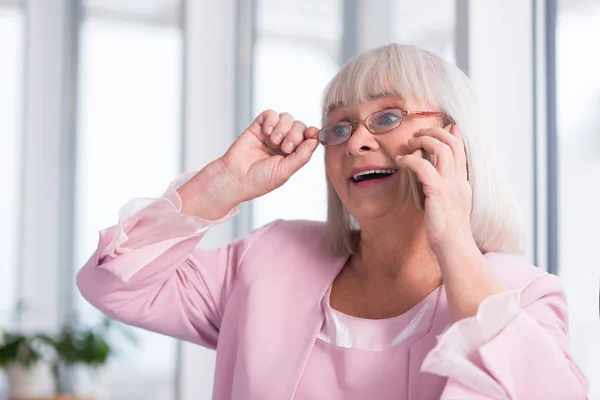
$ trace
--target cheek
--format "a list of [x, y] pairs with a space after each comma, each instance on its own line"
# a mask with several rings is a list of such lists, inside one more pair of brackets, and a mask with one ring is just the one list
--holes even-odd
[[383, 149], [385, 149], [391, 156], [404, 155], [413, 152], [408, 144], [409, 139], [413, 138], [420, 129], [435, 126], [436, 121], [431, 118], [427, 122], [427, 118], [409, 118], [396, 130], [384, 135], [380, 136], [380, 143]]
[[380, 141], [381, 150], [387, 154], [390, 158], [394, 159], [395, 156], [407, 154], [411, 152], [411, 148], [408, 145], [408, 140], [414, 135], [408, 132], [404, 132], [399, 134], [384, 138]]

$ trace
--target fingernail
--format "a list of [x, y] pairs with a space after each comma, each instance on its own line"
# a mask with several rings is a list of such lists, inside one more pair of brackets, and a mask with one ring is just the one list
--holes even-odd
[[267, 135], [269, 135], [273, 132], [273, 128], [274, 127], [271, 126], [267, 127], [266, 131]]
[[288, 142], [284, 144], [283, 149], [286, 151], [291, 152], [293, 148], [293, 143], [289, 142]]
[[277, 144], [280, 143], [281, 140], [283, 136], [281, 133], [276, 133], [278, 134], [275, 134], [272, 140], [273, 140], [273, 142]]

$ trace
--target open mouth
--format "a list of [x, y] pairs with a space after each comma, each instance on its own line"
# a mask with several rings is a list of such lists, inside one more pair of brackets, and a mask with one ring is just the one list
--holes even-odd
[[361, 182], [381, 179], [386, 178], [394, 174], [398, 169], [378, 169], [376, 170], [371, 170], [363, 171], [353, 175], [350, 179], [353, 183], [357, 183]]

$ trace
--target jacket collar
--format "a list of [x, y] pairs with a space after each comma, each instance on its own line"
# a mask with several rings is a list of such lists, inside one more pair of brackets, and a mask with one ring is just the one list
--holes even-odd
[[[247, 309], [261, 308], [257, 315], [249, 316], [253, 321], [245, 321], [246, 328], [254, 331], [246, 340], [252, 340], [254, 344], [244, 343], [245, 350], [250, 353], [259, 352], [259, 354], [248, 354], [243, 356], [244, 369], [247, 373], [246, 382], [240, 387], [245, 393], [234, 393], [233, 398], [272, 400], [292, 399], [296, 391], [320, 330], [324, 321], [324, 316], [321, 307], [321, 300], [347, 261], [348, 255], [336, 257], [317, 252], [310, 255], [305, 254], [300, 255], [290, 254], [280, 261], [280, 267], [270, 271], [265, 278], [253, 284], [247, 299], [251, 301], [260, 298], [255, 306]], [[290, 263], [294, 264], [302, 260], [301, 268], [294, 267], [286, 268]]]

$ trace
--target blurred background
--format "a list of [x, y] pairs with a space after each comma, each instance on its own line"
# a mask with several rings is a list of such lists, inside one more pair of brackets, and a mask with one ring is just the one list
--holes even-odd
[[[173, 178], [183, 171], [198, 169], [221, 154], [257, 113], [266, 108], [290, 112], [305, 123], [320, 126], [321, 92], [340, 66], [358, 51], [390, 42], [412, 43], [434, 51], [464, 70], [474, 80], [508, 175], [520, 201], [529, 238], [527, 257], [538, 266], [562, 277], [570, 307], [571, 352], [592, 383], [590, 399], [600, 400], [600, 325], [598, 321], [600, 270], [597, 255], [600, 219], [600, 53], [595, 50], [600, 32], [600, 1], [594, 0], [281, 0], [0, 0], [0, 283], [0, 329], [57, 332], [76, 315], [80, 324], [98, 324], [101, 316], [81, 298], [75, 286], [74, 275], [96, 248], [99, 230], [115, 223], [120, 206], [133, 198], [160, 196]], [[105, 399], [185, 400], [210, 398], [214, 368], [214, 353], [152, 333], [134, 330], [138, 344], [132, 344], [120, 334], [108, 334], [117, 355], [92, 375], [86, 368], [75, 368], [62, 376], [66, 385], [83, 392], [94, 390]], [[202, 246], [219, 246], [277, 218], [325, 219], [326, 194], [322, 153], [320, 149], [310, 163], [281, 189], [243, 206], [237, 219], [212, 229]], [[6, 377], [0, 379], [0, 396], [6, 392]]]

